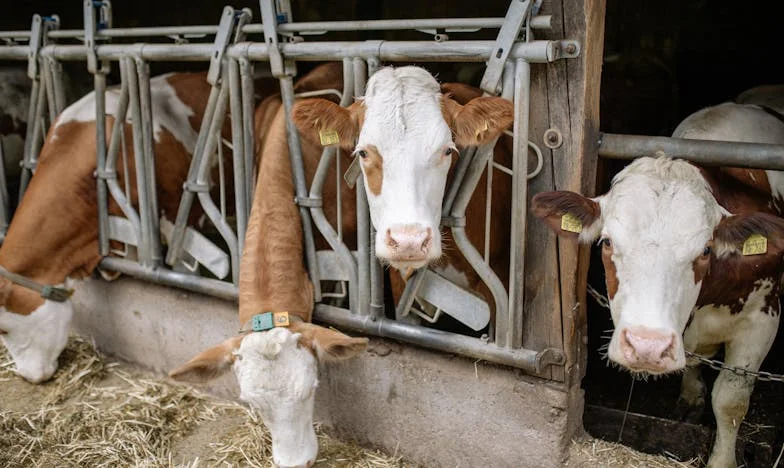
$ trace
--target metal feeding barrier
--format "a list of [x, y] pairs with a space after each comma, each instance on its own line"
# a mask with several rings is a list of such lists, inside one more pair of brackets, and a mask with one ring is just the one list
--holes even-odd
[[[529, 146], [541, 158], [541, 152], [528, 138], [531, 65], [579, 56], [581, 46], [574, 40], [535, 40], [534, 30], [550, 28], [550, 16], [539, 15], [540, 1], [512, 0], [505, 18], [472, 18], [295, 23], [287, 0], [260, 0], [262, 24], [252, 24], [251, 11], [224, 7], [218, 26], [113, 28], [109, 1], [84, 1], [84, 30], [37, 29], [0, 33], [9, 45], [0, 46], [0, 59], [24, 59], [50, 67], [29, 76], [34, 80], [36, 117], [49, 105], [49, 122], [60, 110], [56, 84], [61, 61], [85, 61], [94, 81], [96, 110], [97, 176], [101, 267], [150, 281], [236, 301], [239, 265], [254, 188], [254, 67], [259, 63], [266, 64], [272, 77], [279, 79], [298, 206], [304, 230], [305, 260], [315, 293], [315, 318], [333, 325], [536, 372], [564, 362], [563, 351], [551, 348], [536, 350], [523, 348], [522, 335], [527, 186], [528, 172]], [[297, 61], [342, 61], [344, 74], [344, 89], [324, 91], [337, 94], [344, 107], [363, 94], [367, 80], [384, 62], [487, 62], [481, 87], [484, 93], [504, 96], [514, 102], [513, 163], [510, 169], [493, 160], [495, 142], [463, 151], [446, 192], [441, 225], [450, 229], [456, 245], [492, 293], [492, 305], [428, 268], [416, 271], [407, 284], [392, 319], [385, 318], [383, 269], [373, 254], [373, 234], [363, 182], [354, 166], [348, 181], [356, 184], [357, 218], [356, 251], [346, 245], [340, 222], [333, 227], [324, 215], [322, 193], [331, 164], [336, 166], [339, 180], [344, 170], [334, 148], [325, 149], [312, 184], [307, 186], [298, 134], [289, 112], [296, 98], [293, 87]], [[160, 61], [210, 62], [207, 80], [211, 89], [174, 225], [160, 222], [156, 190], [149, 63]], [[466, 208], [483, 174], [487, 174], [487, 195], [491, 193], [492, 177], [512, 177], [509, 290], [490, 266], [487, 240], [482, 254], [469, 240], [465, 232]], [[365, 31], [415, 30], [432, 36], [432, 41], [305, 41], [303, 37], [346, 30]], [[488, 333], [480, 339], [420, 326], [420, 320], [434, 321], [446, 313], [478, 331], [489, 325], [491, 308], [496, 312]], [[131, 203], [129, 176], [119, 182], [117, 165], [128, 166], [124, 129], [129, 111], [131, 116], [138, 208]], [[228, 252], [187, 223], [193, 204], [197, 199]], [[24, 166], [33, 171], [43, 127], [28, 135]], [[488, 28], [498, 29], [497, 40], [453, 40], [448, 34], [466, 34]], [[106, 93], [117, 94], [114, 127], [106, 129]], [[112, 44], [111, 39], [170, 38], [174, 43]], [[218, 201], [212, 198], [209, 173], [215, 163], [221, 170]], [[121, 87], [107, 90], [106, 79], [112, 63], [119, 64]], [[229, 176], [221, 165], [224, 145], [231, 147], [233, 171]], [[235, 206], [227, 207], [226, 178], [233, 177]], [[221, 133], [227, 112], [231, 115], [231, 142], [225, 141]], [[316, 250], [314, 228], [327, 240], [331, 250]], [[492, 228], [489, 196], [484, 226], [487, 239]], [[124, 216], [109, 216], [109, 197], [119, 206]], [[327, 304], [328, 299], [348, 299], [348, 307]], [[337, 292], [322, 289], [322, 284], [338, 284]], [[434, 314], [423, 311], [422, 302], [435, 307]], [[112, 240], [126, 246], [121, 250], [111, 250]], [[164, 258], [161, 232], [169, 245]], [[213, 42], [192, 42], [213, 35]], [[78, 44], [53, 42], [76, 39]], [[259, 42], [247, 39], [259, 34]]]

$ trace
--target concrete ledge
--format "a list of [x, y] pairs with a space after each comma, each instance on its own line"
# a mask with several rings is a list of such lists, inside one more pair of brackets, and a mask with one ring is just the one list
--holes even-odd
[[[354, 360], [322, 367], [315, 416], [339, 436], [396, 453], [426, 467], [560, 467], [573, 432], [581, 427], [582, 393], [579, 388], [572, 389], [523, 376], [516, 370], [402, 345], [388, 340], [372, 339], [369, 352]], [[212, 298], [125, 278], [111, 283], [95, 280], [84, 283], [74, 297], [76, 313], [73, 327], [77, 333], [93, 337], [102, 351], [164, 373], [180, 365], [205, 348], [223, 341], [237, 332], [236, 305]], [[207, 391], [237, 399], [238, 389], [232, 374], [209, 385]]]

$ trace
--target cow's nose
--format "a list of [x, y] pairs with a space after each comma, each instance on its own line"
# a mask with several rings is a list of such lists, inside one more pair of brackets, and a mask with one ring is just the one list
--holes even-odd
[[408, 261], [425, 259], [430, 250], [432, 243], [432, 232], [431, 228], [425, 228], [421, 225], [417, 224], [395, 226], [387, 229], [385, 242], [388, 249], [394, 259], [399, 260], [408, 260]]
[[630, 329], [622, 329], [620, 346], [623, 355], [627, 360], [630, 367], [651, 370], [664, 371], [675, 362], [674, 344], [676, 340], [673, 333], [663, 333], [643, 328]]

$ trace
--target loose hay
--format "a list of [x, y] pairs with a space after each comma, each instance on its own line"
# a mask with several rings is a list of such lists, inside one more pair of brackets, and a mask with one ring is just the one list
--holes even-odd
[[[133, 376], [97, 353], [93, 344], [74, 336], [61, 356], [59, 369], [51, 381], [40, 386], [33, 386], [22, 382], [12, 371], [13, 365], [4, 348], [0, 352], [0, 382], [10, 382], [21, 387], [21, 395], [26, 396], [26, 392], [44, 391], [41, 406], [31, 411], [0, 410], [0, 466], [137, 466], [141, 467], [176, 466], [246, 466], [271, 467], [271, 439], [257, 414], [241, 405], [212, 399], [185, 386], [158, 379], [141, 378]], [[384, 468], [413, 466], [400, 459], [338, 441], [326, 435], [317, 427], [320, 448], [318, 466]], [[244, 422], [209, 444], [209, 455], [203, 459], [179, 460], [172, 449], [176, 443], [204, 422], [238, 418]]]
[[662, 456], [642, 453], [620, 444], [587, 437], [583, 440], [572, 442], [568, 461], [564, 466], [578, 468], [592, 468], [596, 467], [605, 468], [613, 467], [644, 468], [694, 468], [698, 466], [696, 459], [685, 461], [680, 461]]

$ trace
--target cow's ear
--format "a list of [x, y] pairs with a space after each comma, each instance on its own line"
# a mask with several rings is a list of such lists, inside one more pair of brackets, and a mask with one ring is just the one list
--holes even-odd
[[772, 251], [779, 256], [784, 249], [784, 219], [768, 213], [755, 212], [753, 213], [733, 215], [724, 217], [715, 229], [714, 236], [715, 254], [720, 258], [735, 254], [756, 255]]
[[480, 97], [473, 99], [463, 106], [450, 97], [445, 95], [442, 101], [442, 111], [446, 121], [452, 131], [455, 143], [460, 147], [475, 146], [484, 144], [499, 136], [501, 132], [510, 127], [514, 120], [514, 107], [511, 101], [498, 97]]
[[353, 151], [364, 119], [364, 103], [358, 101], [345, 108], [325, 99], [313, 98], [315, 99], [304, 99], [295, 103], [292, 109], [292, 119], [302, 136], [315, 143], [319, 143], [323, 146], [337, 145], [348, 151]]
[[596, 199], [591, 199], [576, 193], [567, 191], [552, 191], [537, 193], [532, 200], [532, 207], [534, 215], [542, 219], [548, 227], [561, 237], [579, 239], [580, 242], [589, 243], [594, 241], [599, 235], [602, 227], [600, 206]]
[[238, 350], [242, 340], [247, 335], [239, 335], [229, 339], [222, 343], [206, 350], [200, 353], [182, 366], [170, 372], [169, 376], [175, 380], [195, 382], [205, 382], [213, 379], [219, 376], [229, 369], [235, 359], [237, 349]]
[[349, 359], [359, 354], [366, 349], [368, 342], [368, 338], [352, 338], [338, 331], [316, 325], [311, 323], [299, 322], [294, 322], [290, 327], [292, 331], [301, 334], [300, 343], [312, 350], [320, 361], [335, 361]]

